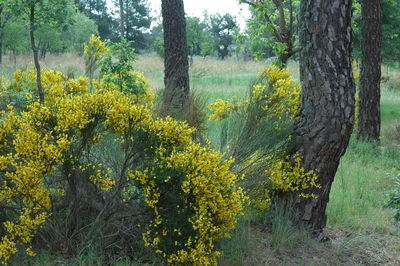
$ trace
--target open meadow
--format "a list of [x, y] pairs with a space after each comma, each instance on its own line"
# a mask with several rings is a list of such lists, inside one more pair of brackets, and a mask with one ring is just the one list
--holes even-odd
[[[381, 110], [382, 114], [382, 134], [380, 144], [372, 144], [360, 142], [353, 136], [345, 155], [341, 160], [339, 169], [334, 181], [327, 210], [328, 220], [326, 231], [327, 239], [322, 242], [317, 242], [305, 231], [297, 230], [287, 217], [279, 213], [270, 221], [267, 217], [251, 213], [241, 219], [231, 238], [218, 242], [225, 254], [219, 259], [220, 265], [400, 265], [400, 228], [398, 223], [394, 220], [392, 210], [384, 207], [388, 193], [400, 176], [400, 70], [392, 68], [383, 68], [388, 79], [382, 86]], [[234, 96], [240, 99], [246, 97], [251, 86], [264, 66], [259, 62], [238, 60], [232, 57], [225, 60], [210, 58], [195, 57], [190, 67], [190, 88], [208, 104], [219, 98], [228, 99]], [[54, 254], [47, 252], [39, 252], [36, 258], [21, 257], [13, 258], [10, 265], [103, 265], [103, 258], [99, 256], [89, 246], [72, 259], [64, 254]], [[43, 69], [59, 70], [68, 76], [78, 77], [84, 73], [83, 59], [75, 54], [49, 55], [42, 63]], [[152, 89], [156, 92], [163, 88], [163, 60], [155, 55], [140, 55], [134, 65], [136, 70], [141, 71], [150, 82]], [[18, 57], [16, 66], [6, 55], [5, 61], [0, 67], [0, 75], [8, 79], [16, 69], [34, 68], [29, 55]], [[142, 257], [132, 258], [121, 257], [111, 261], [112, 265], [159, 265], [156, 259]], [[219, 146], [217, 135], [218, 125], [214, 122], [207, 122], [207, 134], [215, 147]], [[288, 67], [292, 75], [298, 79], [298, 64], [291, 61]]]

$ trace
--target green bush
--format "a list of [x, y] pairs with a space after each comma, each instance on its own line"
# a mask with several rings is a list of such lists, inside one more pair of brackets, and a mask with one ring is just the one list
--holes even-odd
[[394, 177], [395, 182], [394, 189], [388, 193], [388, 200], [385, 206], [389, 208], [393, 209], [394, 217], [396, 221], [400, 222], [400, 174], [398, 174], [398, 175]]

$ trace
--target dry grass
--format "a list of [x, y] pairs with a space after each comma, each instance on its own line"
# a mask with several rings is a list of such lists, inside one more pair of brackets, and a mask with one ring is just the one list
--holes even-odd
[[378, 234], [373, 232], [368, 235], [353, 233], [341, 228], [332, 229], [328, 228], [326, 232], [330, 240], [324, 243], [319, 243], [309, 238], [305, 232], [297, 232], [294, 240], [293, 246], [282, 246], [278, 249], [274, 249], [270, 240], [272, 238], [271, 233], [266, 233], [257, 228], [252, 228], [253, 234], [258, 236], [259, 244], [255, 251], [256, 255], [247, 258], [243, 265], [400, 265], [400, 240], [397, 235]]

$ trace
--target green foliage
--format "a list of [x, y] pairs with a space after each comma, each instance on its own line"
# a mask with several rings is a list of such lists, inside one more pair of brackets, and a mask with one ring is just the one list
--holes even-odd
[[[399, 13], [400, 7], [400, 2], [391, 0], [382, 0], [381, 9], [382, 7], [382, 58], [383, 62], [389, 64], [394, 65], [399, 62], [400, 58], [400, 31], [398, 26], [400, 23], [400, 17]], [[354, 58], [360, 58], [361, 54], [361, 5], [359, 0], [353, 1], [354, 10], [353, 15], [354, 51]]]
[[209, 31], [207, 23], [205, 21], [201, 21], [199, 17], [186, 17], [186, 23], [187, 41], [188, 45], [189, 55], [193, 56], [194, 55], [200, 55], [205, 56], [213, 54], [212, 47], [212, 42], [213, 44], [212, 36]]
[[152, 28], [152, 49], [162, 58], [164, 58], [165, 53], [164, 48], [163, 26], [163, 25], [161, 23]]
[[11, 1], [7, 1], [12, 13], [14, 17], [19, 17], [25, 21], [29, 21], [29, 11], [32, 7], [35, 8], [35, 31], [39, 27], [46, 24], [52, 27], [56, 27], [61, 29], [66, 30], [71, 23], [72, 25], [72, 19], [73, 5], [72, 0], [15, 0]]
[[104, 82], [109, 83], [115, 84], [122, 92], [127, 93], [136, 94], [140, 94], [145, 92], [145, 88], [141, 83], [138, 87], [137, 79], [140, 73], [134, 72], [133, 63], [137, 58], [134, 48], [132, 48], [132, 43], [123, 39], [118, 43], [110, 45], [109, 49], [101, 63], [101, 71], [104, 76]]
[[[152, 21], [150, 14], [150, 8], [147, 0], [123, 0], [124, 10], [125, 34], [124, 38], [129, 41], [131, 41], [134, 48], [138, 50], [146, 48], [148, 45], [146, 36], [144, 32], [149, 29]], [[119, 0], [113, 0], [114, 5], [119, 8]], [[113, 39], [116, 40], [116, 38]]]
[[20, 23], [15, 21], [16, 20], [11, 20], [5, 25], [3, 39], [3, 44], [5, 48], [15, 53], [20, 53], [29, 51], [29, 47], [28, 36], [27, 31], [25, 26]]
[[252, 13], [252, 17], [248, 22], [247, 37], [250, 42], [250, 47], [249, 47], [256, 58], [263, 58], [271, 56], [271, 52], [275, 55], [281, 57], [282, 63], [286, 64], [286, 61], [298, 51], [298, 32], [299, 22], [300, 0], [281, 0], [277, 1], [267, 0], [260, 1], [244, 0], [239, 0], [240, 3], [248, 4]]
[[73, 24], [69, 27], [67, 31], [63, 33], [61, 39], [64, 45], [62, 47], [64, 51], [75, 52], [79, 52], [79, 54], [82, 54], [83, 50], [82, 51], [83, 45], [90, 37], [94, 35], [98, 35], [98, 28], [95, 22], [88, 17], [84, 14], [78, 11], [79, 12], [74, 13], [73, 18]]
[[207, 20], [208, 26], [211, 33], [213, 37], [213, 45], [214, 49], [217, 53], [219, 58], [223, 59], [228, 56], [230, 52], [229, 50], [230, 46], [234, 44], [234, 40], [235, 40], [239, 32], [239, 28], [235, 17], [229, 14], [221, 15], [220, 13], [215, 15], [211, 15]]
[[118, 28], [118, 22], [113, 18], [111, 13], [108, 9], [107, 0], [74, 0], [74, 1], [80, 12], [81, 12], [96, 23], [97, 27], [98, 27], [99, 35], [102, 39], [107, 40], [115, 39], [117, 34], [114, 32], [114, 28]]
[[400, 2], [391, 0], [383, 0], [382, 3], [382, 38], [382, 56], [383, 62], [386, 62], [390, 64], [394, 64], [400, 62], [400, 31], [399, 27], [400, 21]]
[[388, 196], [388, 200], [385, 206], [388, 208], [389, 208], [393, 209], [394, 217], [399, 223], [400, 221], [400, 174], [399, 174], [393, 178], [394, 180], [394, 188], [389, 192]]
[[30, 4], [34, 4], [35, 14], [35, 20], [32, 28], [36, 39], [36, 44], [40, 55], [43, 59], [47, 53], [52, 52], [76, 51], [82, 54], [83, 43], [92, 35], [97, 33], [97, 27], [93, 21], [80, 12], [76, 12], [75, 8], [72, 4], [72, 0], [54, 1], [6, 1], [9, 16], [7, 24], [5, 25], [3, 37], [5, 48], [11, 51], [15, 54], [29, 51], [32, 45], [29, 43], [28, 24], [30, 8]]

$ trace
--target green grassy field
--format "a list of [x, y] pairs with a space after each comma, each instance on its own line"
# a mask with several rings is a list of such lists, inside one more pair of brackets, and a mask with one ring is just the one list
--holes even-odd
[[[392, 217], [391, 211], [383, 207], [386, 200], [386, 194], [392, 187], [393, 181], [392, 177], [399, 173], [400, 161], [400, 72], [391, 68], [387, 73], [390, 79], [382, 88], [382, 140], [379, 146], [360, 142], [353, 137], [347, 152], [342, 159], [333, 185], [328, 208], [328, 225], [326, 232], [330, 240], [323, 243], [318, 243], [311, 239], [306, 232], [295, 230], [286, 217], [278, 215], [272, 223], [272, 230], [266, 230], [262, 217], [243, 219], [233, 234], [232, 239], [220, 242], [225, 254], [220, 260], [220, 265], [400, 265], [400, 229]], [[250, 83], [255, 80], [257, 73], [264, 68], [261, 63], [231, 59], [223, 61], [206, 58], [196, 58], [190, 70], [190, 87], [211, 103], [215, 98], [245, 97]], [[92, 254], [89, 247], [81, 256], [67, 260], [44, 252], [28, 263], [32, 265], [102, 265], [101, 259]], [[138, 70], [143, 71], [154, 89], [159, 91], [163, 86], [163, 61], [155, 56], [140, 56], [135, 65]], [[83, 73], [83, 63], [80, 57], [68, 55], [49, 56], [43, 64], [44, 68], [60, 70], [66, 73], [74, 73], [77, 77]], [[16, 67], [8, 61], [0, 67], [0, 76], [8, 76], [17, 68], [33, 67], [29, 56], [22, 56], [18, 58]], [[115, 265], [141, 265], [141, 263], [126, 259], [116, 259]], [[298, 78], [298, 66], [292, 62], [289, 67], [292, 74]], [[209, 125], [209, 135], [212, 136], [216, 126]]]

